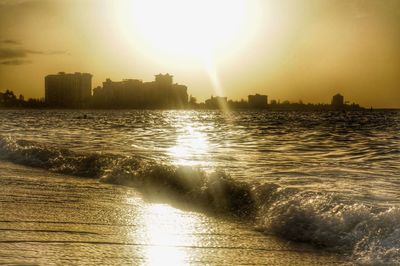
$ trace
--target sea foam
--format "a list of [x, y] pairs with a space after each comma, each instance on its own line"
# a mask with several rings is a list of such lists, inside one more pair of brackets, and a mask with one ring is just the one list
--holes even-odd
[[246, 183], [235, 180], [223, 171], [205, 172], [195, 168], [159, 163], [154, 160], [134, 155], [126, 157], [111, 154], [93, 153], [81, 153], [66, 149], [60, 149], [25, 140], [17, 140], [11, 137], [0, 137], [0, 159], [32, 167], [36, 167], [59, 173], [91, 178], [98, 178], [102, 181], [114, 184], [131, 186], [150, 193], [159, 191], [206, 209], [247, 219], [256, 229], [265, 233], [278, 235], [286, 239], [303, 242], [353, 256], [356, 261], [365, 264], [400, 264], [400, 211], [399, 207], [380, 208], [362, 203], [345, 201], [333, 193], [317, 192], [285, 187], [272, 183]]

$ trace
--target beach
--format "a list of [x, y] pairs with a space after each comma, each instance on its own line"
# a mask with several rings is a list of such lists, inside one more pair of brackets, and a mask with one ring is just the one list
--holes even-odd
[[108, 110], [86, 111], [86, 119], [76, 119], [83, 114], [78, 110], [15, 110], [0, 112], [1, 211], [0, 256], [3, 264], [66, 264], [87, 264], [102, 261], [106, 264], [194, 264], [302, 264], [358, 263], [365, 264], [395, 264], [400, 262], [399, 197], [399, 113], [392, 111], [354, 112], [300, 112], [234, 111], [227, 113], [216, 111]]
[[96, 180], [65, 176], [9, 163], [0, 162], [0, 204], [1, 208], [0, 219], [0, 264], [23, 265], [109, 264], [114, 265], [194, 265], [198, 264], [217, 265], [330, 265], [348, 263], [344, 257], [297, 243], [290, 242], [257, 232], [244, 223], [207, 215], [203, 213], [178, 209], [164, 203], [150, 202], [132, 188], [100, 183]]

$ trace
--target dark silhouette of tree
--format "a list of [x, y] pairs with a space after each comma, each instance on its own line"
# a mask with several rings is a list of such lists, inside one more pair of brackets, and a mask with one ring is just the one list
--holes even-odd
[[6, 90], [4, 93], [0, 92], [0, 107], [14, 108], [17, 107], [37, 108], [41, 108], [45, 107], [45, 104], [44, 99], [28, 99], [28, 101], [25, 101], [25, 97], [21, 94], [17, 97], [14, 93], [14, 92], [10, 90]]
[[16, 96], [15, 95], [13, 91], [7, 90], [6, 91], [2, 96], [2, 101], [3, 105], [7, 107], [11, 107], [17, 105], [18, 101]]

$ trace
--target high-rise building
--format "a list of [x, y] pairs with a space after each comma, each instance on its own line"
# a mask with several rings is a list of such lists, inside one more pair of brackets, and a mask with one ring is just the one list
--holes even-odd
[[173, 82], [173, 75], [171, 75], [168, 73], [164, 75], [160, 73], [161, 74], [155, 75], [155, 83], [156, 83], [158, 87], [166, 88], [170, 88], [172, 86]]
[[268, 97], [267, 95], [263, 95], [257, 94], [255, 95], [249, 95], [248, 98], [248, 103], [250, 108], [258, 108], [263, 109], [261, 108], [266, 108], [268, 103]]
[[99, 87], [94, 89], [94, 93], [93, 97], [95, 105], [98, 107], [107, 107], [124, 108], [133, 107], [135, 108], [144, 107], [145, 104], [144, 101], [143, 82], [141, 80], [133, 79], [125, 79], [121, 81], [112, 81], [111, 79], [107, 79], [103, 84], [103, 88]]
[[149, 101], [149, 106], [153, 108], [170, 108], [177, 109], [184, 108], [188, 105], [188, 101], [187, 86], [173, 83], [173, 75], [168, 74], [161, 74], [155, 75], [155, 80], [152, 82], [145, 82], [145, 89], [146, 97]]
[[344, 98], [341, 94], [337, 94], [333, 96], [332, 99], [331, 103], [332, 107], [337, 109], [338, 108], [342, 108], [344, 105]]
[[91, 89], [92, 85], [92, 75], [88, 73], [80, 73], [78, 72], [69, 74], [69, 73], [60, 72], [54, 75], [49, 75], [45, 77], [45, 101], [48, 106], [57, 107], [69, 107], [67, 108], [75, 107], [73, 108], [85, 107], [87, 103], [90, 99], [92, 93]]
[[223, 109], [227, 107], [227, 102], [228, 104], [227, 97], [223, 97], [217, 96], [215, 97], [211, 96], [211, 98], [206, 100], [205, 103], [206, 107], [212, 109]]
[[187, 87], [185, 85], [173, 84], [173, 76], [168, 74], [160, 74], [155, 76], [155, 80], [150, 82], [142, 82], [141, 80], [133, 79], [127, 79], [115, 82], [108, 79], [103, 83], [103, 87], [94, 88], [94, 93], [93, 102], [96, 107], [116, 108], [158, 108], [179, 109], [187, 107], [188, 101]]

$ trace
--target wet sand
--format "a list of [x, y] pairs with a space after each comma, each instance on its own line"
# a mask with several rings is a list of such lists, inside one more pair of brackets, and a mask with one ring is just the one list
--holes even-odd
[[27, 265], [71, 264], [148, 265], [185, 265], [189, 264], [228, 265], [335, 265], [349, 263], [345, 258], [304, 245], [288, 242], [273, 236], [265, 235], [255, 231], [244, 223], [240, 223], [192, 211], [174, 208], [167, 204], [145, 201], [140, 193], [130, 188], [100, 183], [96, 180], [78, 178], [59, 175], [40, 170], [23, 167], [0, 161], [0, 264]]

